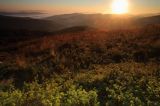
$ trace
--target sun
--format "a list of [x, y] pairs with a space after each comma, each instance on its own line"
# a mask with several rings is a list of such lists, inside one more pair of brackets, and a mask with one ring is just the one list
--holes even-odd
[[123, 14], [128, 13], [128, 0], [114, 0], [112, 4], [112, 13], [115, 14]]

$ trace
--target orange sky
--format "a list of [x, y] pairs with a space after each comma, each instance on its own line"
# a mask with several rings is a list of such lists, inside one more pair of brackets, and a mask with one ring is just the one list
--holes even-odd
[[[83, 13], [110, 13], [108, 14], [112, 13], [111, 6], [113, 0], [78, 0], [80, 1], [72, 0], [27, 0], [29, 1], [23, 0], [11, 0], [13, 1], [7, 0], [3, 0], [1, 1], [0, 2], [0, 11], [10, 11], [8, 12], [17, 11], [31, 11], [33, 10], [56, 14], [69, 13], [76, 13], [74, 12]], [[129, 14], [133, 14], [148, 13], [159, 13], [160, 11], [160, 0], [128, 0], [129, 2]]]

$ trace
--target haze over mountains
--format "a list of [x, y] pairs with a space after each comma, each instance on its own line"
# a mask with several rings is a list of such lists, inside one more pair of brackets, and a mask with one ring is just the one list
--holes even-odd
[[23, 17], [15, 17], [0, 15], [0, 22], [1, 24], [0, 29], [4, 30], [5, 29], [9, 29], [16, 30], [14, 29], [22, 30], [41, 31], [46, 31], [51, 32], [56, 31], [67, 28], [78, 26], [84, 26], [96, 28], [105, 30], [118, 29], [126, 29], [136, 27], [138, 26], [139, 27], [143, 25], [156, 24], [160, 24], [160, 15], [144, 17], [140, 16], [136, 16], [124, 15], [126, 16], [120, 15], [102, 14], [83, 14], [76, 13], [72, 14], [67, 14], [51, 16], [46, 18], [36, 19], [29, 18]]
[[36, 10], [38, 11], [17, 11], [13, 12], [5, 11], [0, 11], [0, 15], [10, 16], [19, 17], [24, 17], [37, 18], [41, 18], [51, 16], [47, 13], [46, 13]]

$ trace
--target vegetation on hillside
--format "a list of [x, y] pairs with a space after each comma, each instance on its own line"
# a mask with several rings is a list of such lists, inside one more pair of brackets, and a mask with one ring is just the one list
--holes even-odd
[[43, 106], [99, 106], [97, 105], [116, 106], [118, 105], [123, 106], [160, 106], [160, 67], [159, 63], [160, 59], [160, 25], [152, 25], [141, 28], [137, 28], [130, 30], [123, 30], [107, 31], [92, 29], [86, 29], [82, 31], [77, 30], [72, 32], [59, 32], [56, 34], [37, 37], [35, 35], [31, 40], [31, 36], [21, 39], [10, 38], [7, 45], [3, 47], [4, 41], [0, 40], [1, 45], [0, 50], [0, 105], [5, 106], [36, 106], [34, 105]]
[[36, 105], [41, 106], [76, 106], [74, 105], [83, 106], [89, 105], [92, 106], [104, 105], [111, 106], [115, 106], [119, 105], [124, 106], [159, 106], [160, 104], [160, 68], [158, 64], [152, 63], [147, 63], [149, 64], [130, 62], [123, 63], [103, 65], [94, 65], [95, 68], [89, 71], [87, 70], [82, 70], [77, 73], [72, 73], [66, 72], [68, 73], [59, 74], [53, 73], [51, 80], [44, 80], [43, 83], [38, 83], [37, 79], [31, 83], [25, 83], [22, 88], [16, 88], [11, 84], [6, 84], [6, 82], [1, 83], [0, 92], [0, 104], [5, 106], [7, 105], [12, 106], [16, 105], [34, 106]]

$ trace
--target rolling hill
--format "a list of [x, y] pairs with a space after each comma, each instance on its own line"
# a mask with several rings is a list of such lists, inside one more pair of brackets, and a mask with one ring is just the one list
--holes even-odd
[[53, 31], [58, 30], [59, 26], [58, 24], [53, 21], [49, 21], [38, 19], [34, 19], [26, 17], [22, 18], [23, 17], [16, 17], [6, 16], [0, 15], [0, 24], [1, 22], [0, 30], [21, 30], [36, 31]]
[[125, 16], [121, 15], [103, 14], [85, 14], [73, 13], [75, 14], [71, 14], [57, 15], [45, 18], [39, 19], [34, 19], [26, 17], [16, 17], [6, 16], [0, 15], [0, 24], [1, 22], [0, 30], [20, 30], [37, 31], [41, 31], [49, 32], [60, 31], [60, 30], [72, 27], [81, 26], [86, 26], [99, 29], [107, 30], [126, 29], [137, 27], [140, 27], [146, 25], [156, 24], [160, 24], [160, 17], [158, 14], [157, 16], [141, 17], [126, 15]]
[[158, 15], [154, 16], [150, 16], [146, 17], [140, 16], [122, 15], [103, 14], [82, 14], [75, 13], [71, 14], [57, 15], [45, 18], [45, 20], [48, 20], [58, 22], [64, 28], [72, 27], [77, 26], [88, 26], [97, 28], [102, 29], [110, 30], [117, 29], [126, 29], [135, 27], [139, 26], [138, 27], [145, 25], [154, 24], [160, 24], [160, 16]]

